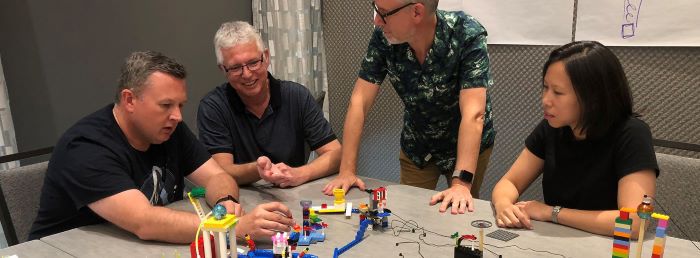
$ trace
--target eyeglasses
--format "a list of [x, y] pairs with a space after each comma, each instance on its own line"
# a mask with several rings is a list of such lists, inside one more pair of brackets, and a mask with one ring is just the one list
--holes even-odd
[[377, 15], [379, 15], [383, 22], [384, 23], [386, 24], [386, 17], [390, 16], [398, 12], [404, 8], [411, 5], [416, 4], [415, 2], [413, 3], [409, 3], [395, 9], [387, 12], [383, 14], [381, 13], [376, 5], [376, 4], [374, 1], [371, 3]]
[[261, 55], [260, 59], [252, 61], [248, 63], [242, 65], [238, 65], [233, 67], [228, 67], [221, 65], [222, 68], [225, 72], [235, 76], [239, 76], [242, 75], [244, 67], [246, 67], [250, 72], [255, 71], [262, 67], [262, 65], [264, 54], [261, 54]]

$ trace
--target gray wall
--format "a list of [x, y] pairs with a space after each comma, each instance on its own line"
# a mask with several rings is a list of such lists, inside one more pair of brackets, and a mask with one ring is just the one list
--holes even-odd
[[185, 65], [188, 71], [188, 103], [183, 114], [186, 121], [194, 131], [197, 102], [207, 92], [225, 80], [221, 73], [217, 71], [212, 41], [215, 32], [223, 21], [240, 20], [252, 21], [251, 1], [211, 0], [207, 1], [129, 0], [96, 1], [88, 0], [45, 1], [31, 0], [2, 0], [0, 4], [0, 48], [16, 132], [19, 151], [25, 151], [54, 145], [58, 137], [77, 120], [112, 101], [116, 87], [120, 65], [130, 52], [138, 50], [156, 50], [174, 58]]

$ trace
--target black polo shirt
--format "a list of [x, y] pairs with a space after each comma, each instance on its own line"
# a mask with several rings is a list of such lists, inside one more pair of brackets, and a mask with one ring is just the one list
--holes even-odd
[[327, 120], [323, 116], [323, 112], [307, 88], [295, 82], [278, 80], [268, 73], [271, 97], [269, 105], [260, 119], [245, 108], [244, 104], [237, 93], [229, 83], [224, 83], [210, 92], [200, 101], [197, 118], [200, 141], [204, 144], [211, 154], [222, 153], [232, 153], [236, 164], [252, 162], [262, 155], [269, 157], [274, 163], [283, 162], [290, 166], [297, 167], [306, 164], [305, 143], [314, 150], [336, 139], [331, 127]]

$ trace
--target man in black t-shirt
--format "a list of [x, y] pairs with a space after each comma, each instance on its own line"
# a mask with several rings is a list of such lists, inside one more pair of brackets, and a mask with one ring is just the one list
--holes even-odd
[[[241, 184], [248, 184], [262, 179], [282, 187], [296, 186], [315, 179], [337, 172], [340, 160], [341, 146], [319, 106], [314, 100], [308, 89], [298, 83], [276, 79], [267, 71], [270, 64], [270, 50], [264, 48], [260, 35], [249, 23], [240, 21], [223, 23], [215, 35], [214, 43], [217, 62], [227, 81], [210, 92], [200, 102], [197, 119], [200, 139], [217, 162]], [[308, 164], [305, 152], [305, 145], [318, 154], [317, 158]]]
[[[82, 119], [64, 133], [56, 145], [49, 164], [42, 191], [39, 211], [30, 233], [29, 239], [36, 239], [74, 228], [108, 221], [136, 235], [141, 239], [180, 243], [192, 242], [200, 220], [196, 214], [160, 207], [183, 198], [184, 177], [207, 188], [206, 199], [210, 206], [220, 202], [230, 214], [243, 215], [243, 210], [236, 200], [239, 196], [236, 182], [218, 166], [182, 120], [181, 110], [187, 99], [184, 67], [173, 60], [156, 52], [135, 52], [128, 57], [123, 67], [115, 102]], [[255, 237], [268, 236], [275, 230], [287, 230], [293, 223], [289, 209], [278, 202], [257, 206], [250, 214], [241, 217], [237, 229], [238, 235], [250, 234]]]

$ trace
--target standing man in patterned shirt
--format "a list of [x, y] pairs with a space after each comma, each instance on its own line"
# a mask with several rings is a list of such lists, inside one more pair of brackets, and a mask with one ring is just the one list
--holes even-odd
[[437, 9], [437, 0], [376, 0], [372, 4], [375, 11], [374, 22], [376, 28], [373, 34], [351, 97], [344, 127], [341, 167], [338, 177], [326, 185], [324, 192], [329, 195], [334, 188], [347, 189], [354, 185], [364, 190], [364, 182], [355, 175], [360, 140], [365, 118], [378, 94], [380, 85], [387, 76], [405, 106], [401, 141], [400, 164], [401, 168], [400, 183], [435, 190], [440, 175], [445, 175], [451, 185], [448, 189], [434, 195], [430, 201], [431, 206], [441, 202], [439, 212], [445, 212], [450, 204], [452, 214], [463, 213], [474, 210], [472, 197], [477, 197], [490, 156], [495, 136], [487, 87], [492, 84], [490, 74], [486, 40], [487, 34], [482, 25], [472, 17], [462, 12], [448, 12]]

